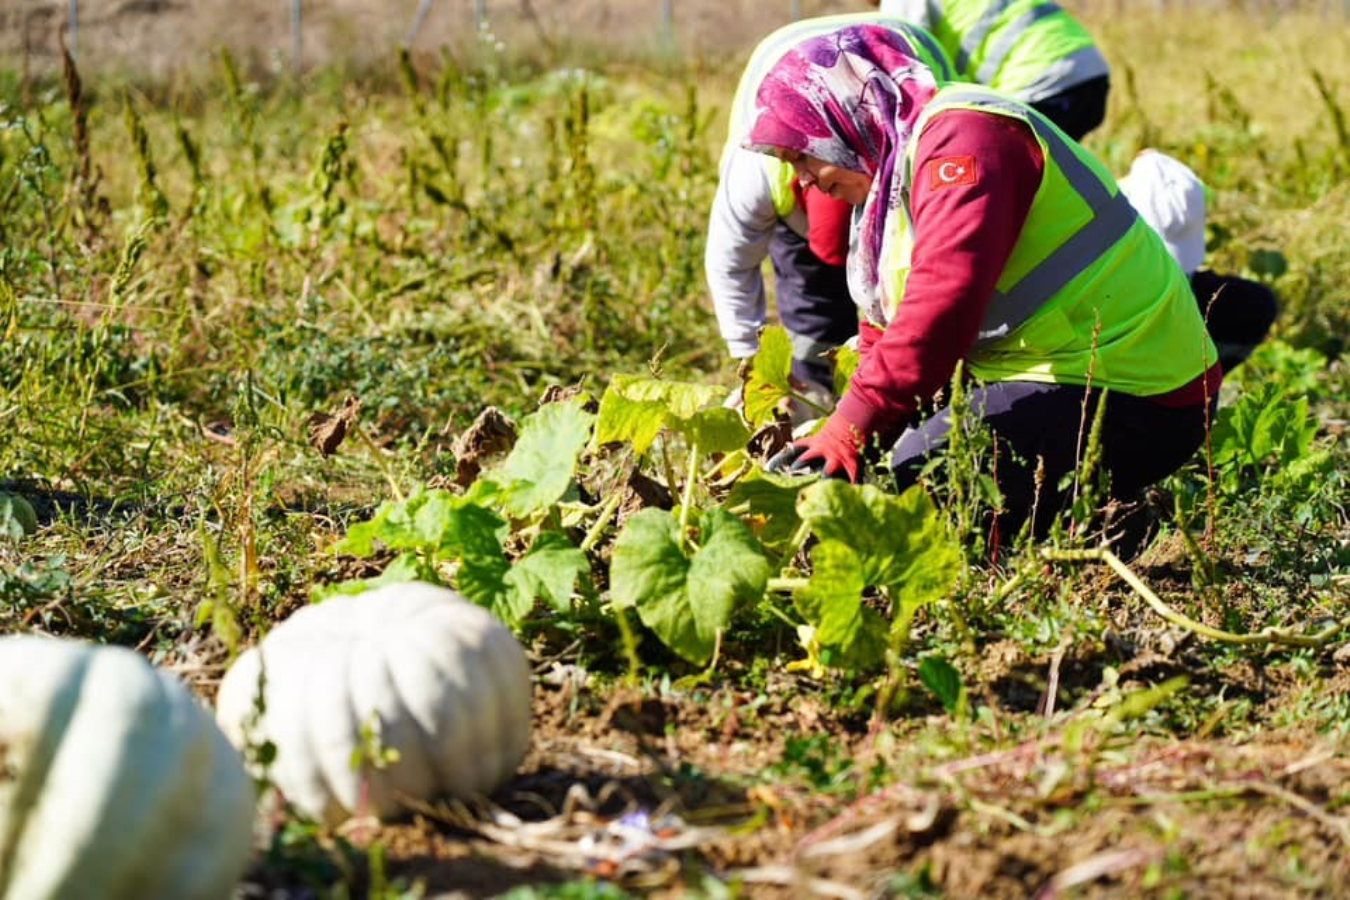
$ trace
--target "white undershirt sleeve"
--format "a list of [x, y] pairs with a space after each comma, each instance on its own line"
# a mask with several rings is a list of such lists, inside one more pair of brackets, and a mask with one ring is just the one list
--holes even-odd
[[773, 205], [763, 159], [760, 154], [737, 148], [727, 154], [710, 214], [705, 255], [705, 273], [720, 332], [733, 359], [751, 356], [758, 348], [758, 333], [766, 320], [766, 298], [762, 268], [778, 217]]

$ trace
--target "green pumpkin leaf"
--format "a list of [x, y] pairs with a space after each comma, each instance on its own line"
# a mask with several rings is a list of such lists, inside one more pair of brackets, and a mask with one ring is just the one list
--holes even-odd
[[[590, 572], [590, 564], [584, 552], [570, 542], [566, 536], [555, 532], [543, 532], [536, 539], [528, 552], [515, 563], [505, 577], [506, 591], [528, 602], [527, 612], [537, 600], [543, 600], [559, 612], [568, 613], [572, 610], [571, 598], [578, 579]], [[520, 604], [516, 601], [510, 604], [514, 607]]]
[[863, 592], [867, 586], [861, 560], [852, 548], [836, 540], [824, 540], [812, 548], [813, 573], [807, 585], [794, 593], [794, 606], [815, 629], [815, 639], [822, 649], [828, 652], [828, 664], [844, 668], [869, 669], [881, 664], [887, 644], [888, 624], [880, 614], [864, 605]]
[[798, 496], [802, 488], [802, 479], [797, 476], [775, 475], [756, 468], [737, 481], [726, 498], [726, 507], [736, 511], [763, 545], [775, 549], [785, 546], [796, 533], [801, 521], [796, 508]]
[[614, 377], [610, 387], [617, 390], [625, 397], [633, 401], [661, 403], [674, 417], [686, 419], [701, 409], [720, 402], [727, 392], [724, 388], [709, 385], [670, 381], [640, 376], [621, 376]]
[[749, 441], [751, 434], [736, 410], [718, 406], [697, 411], [689, 417], [674, 419], [670, 424], [703, 454], [728, 453], [743, 449]]
[[726, 389], [707, 385], [668, 381], [646, 377], [621, 375], [614, 378], [602, 396], [594, 440], [596, 444], [629, 441], [640, 456], [646, 453], [663, 427], [671, 427], [681, 431], [691, 439], [696, 439], [705, 452], [727, 452], [744, 446], [749, 436], [732, 429], [730, 423], [736, 414], [728, 415], [705, 408], [722, 401]]
[[687, 660], [701, 666], [710, 660], [719, 631], [727, 628], [737, 610], [762, 598], [771, 567], [753, 536], [738, 519], [720, 508], [705, 512], [699, 524], [699, 550], [688, 556], [680, 539], [678, 522], [674, 513], [648, 508], [628, 519], [614, 546], [610, 575], [613, 604], [621, 609], [635, 606], [641, 619], [668, 647]]
[[371, 519], [351, 525], [345, 536], [333, 546], [334, 552], [365, 558], [375, 555], [377, 540], [390, 546], [403, 541], [402, 534], [412, 527], [405, 502], [386, 501], [377, 508]]
[[469, 600], [488, 609], [506, 624], [514, 627], [532, 610], [534, 598], [521, 592], [508, 590], [507, 577], [512, 565], [498, 546], [497, 552], [493, 553], [484, 548], [462, 557], [460, 566], [455, 575], [455, 587]]
[[849, 386], [852, 377], [860, 362], [860, 354], [856, 349], [846, 346], [841, 346], [832, 351], [833, 371], [833, 384], [834, 392], [837, 397], [842, 397]]
[[638, 455], [645, 455], [665, 424], [668, 413], [666, 406], [662, 402], [635, 400], [627, 397], [612, 382], [602, 397], [594, 437], [595, 444], [601, 445], [613, 442], [626, 442], [631, 444]]
[[910, 611], [944, 597], [952, 590], [961, 568], [960, 546], [948, 535], [928, 494], [918, 485], [895, 497], [870, 485], [856, 486], [829, 478], [803, 488], [798, 504], [798, 512], [821, 542], [833, 540], [848, 546], [857, 554], [866, 584], [885, 588], [897, 604]]
[[793, 393], [790, 382], [792, 355], [791, 340], [785, 329], [780, 326], [769, 326], [761, 331], [759, 348], [752, 359], [750, 371], [743, 386], [744, 414], [752, 426], [758, 427], [774, 419], [776, 411], [781, 401]]
[[550, 403], [523, 419], [518, 440], [503, 464], [492, 475], [502, 488], [500, 499], [503, 508], [512, 516], [522, 518], [548, 508], [561, 499], [571, 484], [579, 456], [587, 444], [595, 417], [583, 409], [580, 402]]

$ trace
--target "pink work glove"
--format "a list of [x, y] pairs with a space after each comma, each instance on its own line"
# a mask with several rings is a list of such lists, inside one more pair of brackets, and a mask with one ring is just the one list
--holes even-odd
[[816, 433], [798, 440], [768, 461], [766, 468], [772, 472], [786, 472], [790, 474], [803, 474], [809, 472], [819, 472], [826, 477], [837, 478], [845, 477], [855, 485], [860, 480], [862, 451], [865, 445], [865, 436], [856, 426], [836, 414], [826, 419], [824, 427]]

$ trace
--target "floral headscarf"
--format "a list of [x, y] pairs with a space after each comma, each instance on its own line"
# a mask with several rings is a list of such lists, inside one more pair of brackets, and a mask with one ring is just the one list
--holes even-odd
[[827, 34], [806, 38], [786, 53], [764, 76], [756, 91], [756, 111], [743, 147], [770, 155], [783, 149], [795, 150], [837, 166], [873, 176], [870, 192], [856, 219], [848, 260], [848, 281], [855, 300], [865, 310], [881, 309], [879, 268], [889, 215], [904, 215], [901, 194], [902, 168], [915, 121], [938, 88], [933, 72], [914, 56], [903, 35], [875, 25], [851, 25]]

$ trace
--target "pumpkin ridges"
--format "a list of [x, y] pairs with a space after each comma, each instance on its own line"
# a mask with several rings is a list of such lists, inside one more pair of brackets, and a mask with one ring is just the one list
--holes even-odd
[[[19, 775], [9, 799], [1, 789], [0, 831], [0, 897], [8, 896], [9, 885], [17, 868], [18, 853], [30, 823], [27, 813], [33, 807], [46, 780], [56, 748], [75, 709], [74, 703], [89, 660], [89, 656], [74, 654], [45, 654], [38, 651], [36, 641], [44, 639], [24, 636], [6, 639], [9, 666], [0, 666], [0, 675], [8, 668], [14, 669], [2, 681], [13, 686], [0, 704], [0, 721], [5, 725], [6, 764]], [[37, 731], [27, 742], [13, 740], [14, 730]], [[39, 706], [40, 697], [34, 694], [52, 682], [58, 685]], [[50, 672], [55, 669], [67, 669], [56, 679]], [[15, 810], [15, 815], [5, 815], [5, 809]]]
[[349, 678], [350, 662], [356, 651], [355, 642], [349, 635], [334, 640], [341, 645], [337, 652], [315, 654], [305, 680], [310, 684], [318, 683], [335, 687], [337, 692], [305, 690], [298, 695], [308, 752], [307, 756], [317, 767], [327, 798], [317, 812], [322, 820], [334, 824], [353, 814], [368, 811], [360, 808], [362, 799], [359, 779], [352, 779], [350, 747], [352, 739], [360, 733], [361, 722], [356, 719]]
[[[199, 784], [219, 787], [231, 782], [238, 784], [239, 789], [224, 793], [227, 799], [233, 797], [247, 798], [248, 803], [240, 802], [233, 807], [221, 802], [210, 803], [206, 791], [197, 792], [203, 807], [210, 806], [210, 819], [180, 821], [179, 828], [189, 830], [198, 841], [199, 852], [177, 858], [174, 867], [167, 872], [166, 883], [173, 887], [163, 896], [177, 900], [207, 900], [217, 896], [210, 887], [220, 883], [223, 873], [219, 855], [209, 851], [222, 834], [237, 830], [251, 835], [253, 815], [253, 786], [241, 766], [228, 764], [236, 751], [217, 728], [198, 735], [194, 756], [210, 774], [197, 780]], [[179, 769], [186, 780], [200, 770], [196, 765], [184, 765]]]
[[[41, 768], [44, 776], [29, 805], [5, 815], [8, 822], [24, 816], [22, 837], [15, 843], [2, 896], [25, 900], [89, 895], [93, 885], [106, 900], [222, 900], [230, 896], [250, 850], [253, 797], [239, 757], [185, 687], [130, 650], [75, 641], [24, 637], [0, 639], [0, 673], [19, 668], [31, 695], [46, 693], [51, 703], [31, 705], [18, 716], [0, 715], [0, 741], [22, 718], [43, 728], [42, 760], [31, 760], [30, 773]], [[214, 737], [222, 751], [211, 773], [202, 773], [194, 748]], [[203, 860], [210, 869], [185, 884], [174, 865], [188, 855]], [[221, 819], [219, 807], [228, 806], [235, 814]]]
[[[502, 763], [491, 776], [493, 783], [499, 783], [508, 778], [516, 769], [528, 751], [532, 735], [532, 698], [533, 682], [531, 665], [522, 647], [512, 639], [510, 646], [514, 653], [500, 651], [492, 653], [491, 657], [497, 668], [498, 684], [509, 690], [518, 683], [524, 684], [525, 699], [523, 703], [504, 706], [500, 710], [506, 717], [499, 725], [499, 733], [508, 739], [519, 735], [518, 740], [500, 752], [497, 757]], [[508, 767], [504, 764], [508, 758], [515, 761]]]
[[[435, 751], [436, 720], [423, 705], [417, 703], [415, 685], [425, 680], [425, 671], [416, 671], [410, 681], [405, 668], [415, 666], [423, 670], [435, 663], [428, 655], [400, 652], [405, 649], [394, 645], [400, 642], [414, 643], [425, 630], [411, 627], [410, 620], [404, 628], [376, 637], [388, 652], [381, 654], [383, 671], [391, 686], [394, 702], [404, 709], [406, 723], [398, 735], [390, 735], [390, 745], [399, 748], [401, 758], [392, 764], [391, 779], [399, 784], [395, 791], [413, 796], [429, 796], [442, 790], [442, 778]], [[399, 804], [398, 797], [392, 797], [393, 804]]]
[[[379, 711], [383, 746], [401, 753], [401, 760], [369, 774], [370, 813], [391, 814], [404, 793], [418, 801], [449, 793], [462, 795], [495, 789], [519, 765], [529, 741], [530, 670], [519, 643], [498, 619], [444, 587], [409, 583], [385, 586], [360, 595], [337, 597], [303, 610], [273, 629], [262, 643], [269, 669], [268, 735], [278, 747], [274, 781], [301, 810], [332, 823], [353, 811], [346, 800], [359, 794], [361, 775], [346, 765], [360, 746], [360, 730], [371, 710]], [[242, 715], [231, 686], [233, 667], [221, 687], [218, 715], [227, 719]], [[297, 801], [312, 788], [324, 793], [309, 797], [309, 809]]]
[[[251, 798], [252, 788], [241, 766], [220, 767], [216, 758], [218, 743], [229, 746], [215, 727], [208, 730], [192, 727], [206, 713], [194, 704], [172, 703], [174, 683], [162, 674], [156, 679], [160, 703], [168, 706], [169, 713], [151, 726], [159, 735], [162, 743], [173, 743], [172, 751], [164, 754], [164, 765], [155, 772], [153, 790], [166, 801], [153, 804], [160, 814], [146, 817], [145, 827], [135, 843], [158, 848], [177, 838], [196, 837], [200, 851], [191, 858], [178, 857], [174, 866], [161, 869], [157, 881], [132, 885], [127, 895], [142, 898], [162, 897], [166, 900], [204, 900], [222, 895], [210, 889], [219, 883], [207, 867], [215, 854], [209, 850], [233, 821], [245, 834], [251, 834], [252, 804], [248, 805], [247, 818], [211, 802], [213, 789], [224, 786], [218, 779], [227, 778], [237, 783], [227, 797], [237, 793]], [[133, 791], [145, 791], [142, 784], [129, 785]], [[202, 817], [201, 811], [209, 809], [210, 817]], [[202, 777], [202, 771], [210, 771], [211, 778]]]

